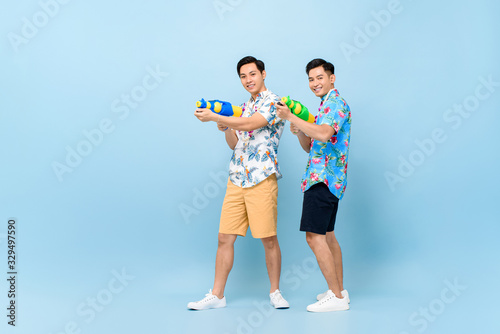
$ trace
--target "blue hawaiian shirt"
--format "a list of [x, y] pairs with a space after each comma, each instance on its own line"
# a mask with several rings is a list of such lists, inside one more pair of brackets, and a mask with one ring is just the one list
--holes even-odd
[[335, 129], [335, 133], [328, 142], [321, 142], [317, 140], [311, 139], [311, 147], [307, 167], [302, 179], [301, 188], [304, 192], [316, 183], [322, 182], [327, 185], [331, 193], [340, 200], [345, 192], [347, 181], [347, 171], [351, 124], [351, 114], [350, 109], [346, 102], [340, 95], [337, 89], [333, 88], [327, 95], [323, 96], [318, 115], [315, 118], [315, 123], [319, 125], [326, 124], [331, 126]]

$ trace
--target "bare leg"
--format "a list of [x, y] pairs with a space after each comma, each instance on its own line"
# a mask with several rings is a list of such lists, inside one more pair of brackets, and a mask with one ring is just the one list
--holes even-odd
[[315, 255], [319, 266], [327, 282], [329, 288], [338, 298], [342, 298], [336, 271], [335, 266], [334, 258], [326, 240], [326, 235], [323, 235], [310, 232], [306, 232], [306, 239], [311, 249]]
[[271, 285], [270, 293], [274, 292], [277, 289], [279, 289], [279, 284], [281, 268], [281, 255], [280, 248], [278, 242], [277, 236], [271, 236], [273, 237], [262, 238], [261, 240], [265, 249], [265, 253], [266, 263], [268, 273]]
[[218, 248], [216, 258], [215, 274], [214, 285], [212, 290], [212, 294], [217, 296], [220, 299], [224, 297], [224, 291], [228, 276], [231, 270], [233, 265], [234, 255], [234, 243], [238, 235], [230, 234], [225, 234], [219, 233], [218, 238]]
[[330, 250], [333, 256], [335, 265], [335, 270], [336, 270], [339, 287], [341, 291], [344, 290], [343, 283], [343, 269], [342, 254], [340, 246], [335, 236], [334, 231], [330, 231], [332, 232], [327, 232], [326, 236], [326, 240], [328, 244]]

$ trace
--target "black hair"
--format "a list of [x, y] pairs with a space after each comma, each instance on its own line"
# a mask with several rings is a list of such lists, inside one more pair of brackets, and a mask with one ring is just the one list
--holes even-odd
[[265, 66], [263, 62], [260, 60], [259, 60], [252, 56], [246, 56], [239, 61], [237, 65], [237, 72], [239, 76], [240, 74], [240, 70], [243, 65], [254, 63], [256, 64], [257, 68], [261, 73], [265, 70]]
[[320, 66], [322, 66], [326, 73], [327, 72], [329, 71], [332, 74], [334, 74], [334, 65], [331, 63], [319, 58], [315, 59], [314, 59], [309, 62], [306, 67], [306, 73], [309, 74], [310, 70]]

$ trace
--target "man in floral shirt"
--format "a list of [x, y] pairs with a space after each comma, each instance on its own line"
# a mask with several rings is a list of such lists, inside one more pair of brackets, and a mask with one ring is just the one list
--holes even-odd
[[305, 67], [309, 78], [309, 86], [315, 95], [321, 98], [321, 103], [314, 124], [305, 121], [292, 114], [287, 106], [278, 104], [277, 113], [279, 117], [291, 122], [290, 130], [296, 134], [303, 149], [309, 153], [308, 163], [301, 184], [301, 188], [304, 193], [302, 216], [300, 230], [306, 232], [306, 239], [316, 257], [321, 270], [327, 282], [329, 290], [317, 296], [318, 302], [308, 306], [307, 310], [313, 312], [325, 312], [349, 309], [349, 299], [347, 291], [343, 287], [342, 253], [334, 233], [334, 229], [339, 200], [343, 197], [346, 186], [348, 150], [349, 146], [351, 122], [351, 115], [350, 108], [334, 86], [335, 78], [333, 65], [321, 59], [314, 59]]
[[265, 248], [266, 263], [271, 284], [270, 301], [275, 308], [288, 308], [290, 304], [282, 297], [279, 287], [281, 267], [281, 255], [277, 237], [277, 195], [278, 191], [277, 180], [281, 178], [277, 157], [279, 141], [286, 122], [277, 117], [275, 104], [279, 101], [279, 97], [268, 90], [264, 82], [266, 74], [263, 62], [252, 57], [244, 57], [237, 65], [238, 74], [244, 87], [251, 95], [249, 101], [241, 105], [243, 112], [241, 117], [228, 117], [213, 113], [208, 109], [196, 109], [195, 116], [203, 122], [212, 121], [217, 122], [218, 128], [225, 133], [226, 142], [230, 148], [234, 150], [231, 160], [227, 189], [222, 209], [219, 230], [214, 285], [204, 299], [188, 304], [188, 308], [197, 310], [226, 307], [224, 291], [228, 276], [233, 264], [234, 252], [234, 243], [238, 235], [245, 236], [249, 226], [254, 238], [260, 238]]

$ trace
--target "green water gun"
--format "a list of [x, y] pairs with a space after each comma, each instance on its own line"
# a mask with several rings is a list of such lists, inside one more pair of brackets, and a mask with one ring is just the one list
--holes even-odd
[[282, 96], [281, 101], [288, 106], [292, 113], [296, 115], [298, 117], [308, 122], [313, 123], [315, 122], [315, 117], [308, 111], [307, 107], [306, 107], [298, 101], [292, 100], [289, 96], [287, 97], [283, 97]]

